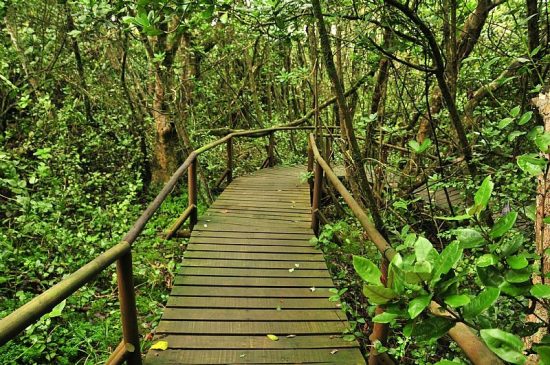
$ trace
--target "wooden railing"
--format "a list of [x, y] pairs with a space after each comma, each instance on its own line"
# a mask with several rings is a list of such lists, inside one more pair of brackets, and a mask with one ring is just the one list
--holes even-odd
[[[395, 256], [396, 252], [374, 225], [368, 216], [337, 176], [318, 150], [314, 134], [310, 134], [308, 141], [308, 171], [314, 173], [312, 188], [312, 215], [311, 220], [312, 228], [315, 232], [319, 232], [319, 223], [321, 203], [322, 185], [325, 178], [337, 190], [365, 231], [367, 235], [382, 255], [381, 272], [385, 272], [384, 268]], [[473, 333], [473, 330], [463, 323], [457, 323], [449, 332], [450, 337], [454, 340], [473, 364], [478, 365], [499, 365], [504, 363]], [[388, 330], [386, 324], [375, 323], [370, 339], [372, 343], [377, 340], [383, 342]], [[393, 363], [386, 354], [377, 354], [373, 346], [369, 359], [369, 364], [384, 364]], [[432, 302], [429, 309], [433, 315], [446, 317], [450, 315], [436, 302]], [[379, 313], [383, 310], [377, 307]]]
[[169, 239], [188, 219], [190, 231], [197, 222], [198, 216], [197, 206], [198, 196], [197, 178], [198, 156], [205, 152], [225, 143], [227, 147], [227, 167], [221, 178], [230, 182], [233, 178], [233, 139], [240, 137], [256, 138], [269, 136], [268, 155], [263, 166], [273, 166], [275, 162], [275, 141], [274, 134], [279, 131], [306, 130], [312, 130], [311, 126], [297, 127], [283, 126], [256, 130], [234, 132], [201, 147], [191, 152], [184, 162], [174, 173], [159, 193], [144, 211], [124, 237], [120, 243], [101, 254], [72, 274], [5, 317], [0, 320], [0, 347], [16, 336], [26, 328], [37, 321], [54, 307], [93, 279], [110, 265], [116, 262], [117, 280], [122, 325], [123, 339], [108, 359], [107, 364], [119, 364], [126, 360], [128, 364], [141, 364], [141, 357], [136, 305], [132, 268], [132, 256], [131, 247], [141, 233], [152, 216], [159, 208], [186, 172], [188, 173], [188, 206], [170, 229], [166, 235]]

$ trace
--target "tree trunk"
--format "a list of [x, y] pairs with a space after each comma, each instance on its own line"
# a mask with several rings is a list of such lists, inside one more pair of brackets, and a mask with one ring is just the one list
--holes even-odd
[[379, 213], [375, 199], [369, 182], [366, 175], [361, 152], [356, 138], [350, 113], [346, 102], [344, 90], [341, 81], [338, 76], [334, 62], [329, 39], [324, 20], [319, 0], [312, 0], [313, 9], [314, 15], [317, 20], [317, 26], [319, 33], [322, 51], [328, 75], [332, 82], [341, 116], [343, 117], [346, 130], [346, 136], [351, 149], [351, 155], [355, 169], [356, 174], [350, 176], [350, 179], [356, 179], [358, 185], [361, 190], [362, 196], [356, 197], [360, 199], [365, 198], [376, 228], [381, 232], [385, 232], [383, 222]]

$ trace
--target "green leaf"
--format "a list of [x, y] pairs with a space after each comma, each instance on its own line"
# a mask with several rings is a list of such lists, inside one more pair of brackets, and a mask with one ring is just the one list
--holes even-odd
[[502, 119], [497, 126], [499, 129], [503, 129], [504, 128], [513, 122], [514, 119], [509, 117]]
[[411, 319], [413, 319], [417, 317], [430, 303], [432, 296], [433, 295], [425, 295], [416, 298], [410, 301], [408, 307], [408, 312]]
[[470, 303], [471, 300], [469, 296], [464, 294], [457, 294], [455, 295], [451, 295], [445, 298], [444, 302], [451, 307], [456, 308], [464, 306]]
[[434, 218], [436, 218], [441, 220], [452, 221], [460, 221], [470, 219], [473, 217], [469, 214], [467, 213], [465, 214], [464, 214], [452, 217], [446, 217], [438, 216]]
[[417, 140], [410, 140], [408, 143], [409, 146], [414, 153], [419, 154], [420, 154], [426, 150], [432, 145], [432, 141], [428, 138], [425, 138], [421, 145]]
[[514, 108], [510, 110], [509, 114], [513, 117], [517, 117], [519, 114], [520, 110], [520, 106], [518, 106], [514, 107]]
[[535, 351], [536, 351], [540, 358], [540, 360], [539, 365], [550, 365], [550, 346], [534, 346]]
[[459, 228], [454, 231], [460, 243], [460, 245], [463, 249], [470, 248], [474, 248], [481, 247], [485, 244], [485, 240], [483, 236], [482, 236], [480, 232], [474, 229], [466, 228]]
[[488, 287], [482, 292], [477, 296], [472, 299], [471, 302], [464, 307], [464, 317], [469, 318], [474, 318], [492, 306], [496, 301], [500, 295], [500, 289], [492, 287]]
[[517, 218], [518, 212], [509, 212], [508, 214], [498, 220], [491, 230], [489, 234], [491, 238], [498, 238], [502, 236], [512, 228]]
[[485, 267], [489, 266], [494, 265], [498, 263], [498, 259], [495, 255], [491, 254], [485, 254], [481, 256], [476, 260], [476, 266], [481, 267]]
[[435, 263], [434, 267], [435, 267], [431, 283], [433, 285], [439, 281], [440, 277], [450, 271], [462, 256], [462, 249], [459, 243], [455, 241], [450, 244], [443, 250], [438, 258]]
[[532, 117], [533, 113], [532, 111], [527, 111], [529, 112], [525, 112], [520, 118], [518, 122], [518, 125], [523, 125], [530, 121]]
[[454, 325], [454, 323], [446, 318], [438, 317], [430, 317], [420, 323], [415, 324], [412, 328], [411, 336], [415, 338], [416, 341], [420, 342], [432, 340], [439, 338], [446, 334]]
[[538, 147], [541, 152], [546, 153], [548, 152], [548, 148], [550, 145], [550, 133], [548, 132], [543, 132], [545, 133], [536, 136], [534, 141], [535, 141], [536, 146]]
[[373, 317], [372, 321], [376, 323], [390, 323], [394, 321], [398, 316], [398, 314], [386, 312], [379, 314], [374, 317]]
[[547, 161], [536, 154], [525, 154], [517, 157], [517, 163], [520, 168], [526, 173], [533, 176], [537, 176], [541, 174], [546, 167]]
[[378, 305], [387, 303], [393, 299], [397, 297], [397, 295], [392, 289], [381, 286], [373, 285], [365, 285], [363, 288], [363, 292], [365, 296], [372, 304], [376, 304]]
[[530, 268], [524, 268], [526, 269], [518, 270], [510, 270], [506, 273], [505, 278], [509, 283], [523, 283], [531, 279], [531, 276], [532, 272]]
[[550, 285], [544, 284], [536, 284], [530, 289], [530, 293], [535, 297], [539, 299], [546, 299], [550, 298]]
[[522, 354], [523, 343], [519, 337], [496, 328], [494, 329], [485, 329], [480, 331], [480, 334], [483, 340], [487, 345], [497, 356], [506, 361], [515, 364], [524, 364], [527, 359], [525, 355]]
[[520, 131], [513, 131], [509, 134], [508, 139], [509, 140], [507, 141], [512, 142], [518, 137], [526, 134], [526, 132]]
[[482, 211], [486, 208], [493, 190], [494, 184], [491, 179], [491, 176], [487, 176], [483, 181], [481, 185], [475, 194], [474, 198], [474, 202], [476, 209], [477, 214]]
[[353, 265], [356, 271], [361, 278], [370, 284], [378, 285], [382, 286], [381, 279], [381, 272], [377, 266], [371, 261], [369, 259], [354, 255], [353, 258]]
[[427, 259], [430, 253], [434, 250], [433, 246], [430, 241], [423, 237], [418, 237], [417, 241], [415, 243], [415, 247], [414, 245], [416, 259], [418, 262], [427, 261]]
[[518, 270], [527, 267], [528, 263], [528, 261], [525, 255], [521, 254], [520, 255], [516, 255], [508, 257], [507, 258], [506, 260], [509, 266], [513, 269]]
[[61, 316], [66, 304], [66, 300], [64, 300], [61, 302], [52, 309], [52, 311], [45, 315], [49, 318], [53, 318]]
[[435, 365], [462, 365], [462, 363], [458, 362], [451, 361], [449, 360], [441, 360], [434, 364]]

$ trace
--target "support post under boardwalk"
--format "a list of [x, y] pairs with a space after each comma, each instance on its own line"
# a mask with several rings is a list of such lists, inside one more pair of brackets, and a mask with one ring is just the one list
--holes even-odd
[[314, 180], [313, 199], [311, 211], [311, 227], [317, 236], [319, 233], [319, 221], [318, 210], [320, 209], [320, 205], [322, 188], [323, 174], [323, 170], [317, 162], [315, 165]]
[[190, 221], [189, 225], [189, 229], [192, 230], [197, 222], [198, 218], [198, 207], [197, 203], [198, 199], [197, 197], [198, 193], [197, 180], [197, 158], [189, 165], [188, 172], [188, 202], [189, 206], [193, 206], [194, 208], [189, 217]]
[[132, 259], [131, 251], [117, 260], [117, 277], [119, 296], [122, 325], [124, 345], [127, 353], [126, 357], [128, 365], [141, 365], [141, 357], [139, 339], [139, 332], [137, 318], [137, 313], [135, 297], [135, 292], [133, 280]]

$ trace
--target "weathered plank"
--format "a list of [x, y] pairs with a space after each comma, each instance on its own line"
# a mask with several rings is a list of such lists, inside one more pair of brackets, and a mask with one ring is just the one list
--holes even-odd
[[293, 278], [298, 277], [327, 278], [331, 278], [327, 270], [311, 270], [297, 269], [293, 267], [289, 269], [264, 269], [242, 268], [219, 268], [214, 270], [210, 267], [182, 267], [178, 272], [179, 275], [186, 276], [217, 276], [228, 277], [232, 276], [239, 277], [245, 276], [246, 277], [266, 277], [270, 278], [283, 277]]
[[306, 311], [302, 310], [288, 309], [279, 309], [275, 308], [269, 309], [255, 309], [233, 308], [229, 309], [225, 308], [165, 308], [163, 316], [163, 320], [172, 320], [187, 321], [191, 320], [200, 321], [221, 321], [225, 322], [230, 321], [277, 321], [282, 322], [293, 321], [338, 321], [347, 320], [341, 310], [331, 309], [310, 309]]
[[243, 268], [286, 269], [290, 269], [297, 266], [301, 269], [326, 269], [326, 265], [325, 262], [317, 261], [301, 261], [297, 259], [291, 262], [287, 261], [257, 260], [251, 261], [247, 259], [241, 260], [208, 259], [200, 259], [186, 258], [184, 264], [189, 267], [207, 267], [220, 268], [224, 267], [233, 268]]
[[271, 298], [261, 297], [257, 298], [239, 297], [233, 297], [229, 299], [222, 297], [207, 298], [203, 297], [184, 297], [171, 295], [168, 300], [167, 307], [207, 308], [246, 308], [251, 309], [274, 308], [280, 307], [287, 309], [332, 309], [340, 307], [339, 303], [329, 301], [327, 298]]
[[288, 278], [279, 278], [275, 279], [267, 277], [223, 277], [191, 276], [182, 276], [176, 275], [174, 279], [174, 285], [189, 285], [212, 286], [230, 286], [245, 287], [249, 286], [256, 287], [302, 287], [306, 288], [313, 287], [326, 287], [330, 288], [334, 287], [331, 278], [306, 278], [302, 277]]
[[224, 298], [228, 297], [237, 298], [253, 298], [257, 297], [264, 298], [328, 298], [333, 294], [329, 292], [329, 288], [316, 288], [313, 290], [310, 288], [294, 288], [238, 287], [206, 286], [174, 286], [170, 295], [177, 296], [191, 296], [214, 297], [220, 297]]

